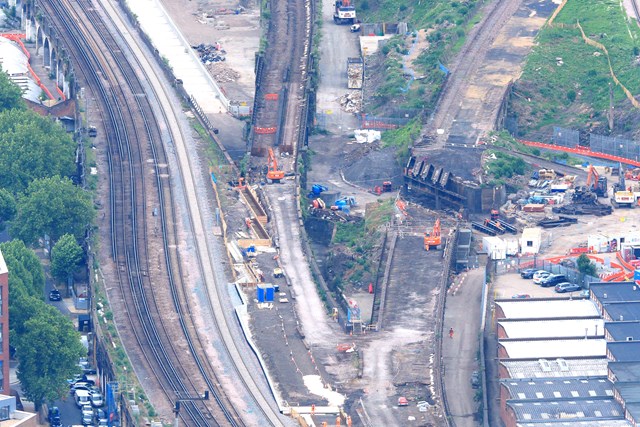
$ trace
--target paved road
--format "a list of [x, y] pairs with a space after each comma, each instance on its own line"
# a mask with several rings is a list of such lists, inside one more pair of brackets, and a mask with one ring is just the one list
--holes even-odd
[[[479, 369], [476, 359], [479, 346], [481, 305], [481, 293], [485, 271], [482, 267], [468, 272], [464, 281], [455, 294], [449, 293], [446, 300], [442, 351], [445, 393], [447, 398], [448, 408], [456, 427], [472, 427], [478, 425], [473, 419], [478, 406], [474, 400], [475, 390], [471, 388], [470, 380], [472, 372]], [[454, 337], [450, 338], [448, 332], [450, 328], [454, 328]]]

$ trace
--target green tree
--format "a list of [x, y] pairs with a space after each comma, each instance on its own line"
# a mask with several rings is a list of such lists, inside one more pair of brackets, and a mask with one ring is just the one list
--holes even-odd
[[68, 177], [75, 173], [74, 155], [75, 144], [61, 126], [47, 118], [42, 117], [31, 111], [14, 110], [0, 111], [0, 186], [16, 194], [24, 191], [32, 180], [57, 175]]
[[9, 271], [9, 304], [11, 305], [19, 290], [23, 290], [26, 295], [38, 298], [43, 298], [45, 282], [45, 278], [41, 263], [34, 251], [26, 247], [24, 243], [20, 240], [14, 239], [14, 240], [0, 244], [0, 250], [1, 250]]
[[74, 236], [69, 234], [65, 234], [58, 240], [52, 249], [51, 254], [51, 272], [54, 277], [61, 281], [66, 281], [77, 270], [79, 262], [82, 260], [83, 254], [83, 250], [78, 244]]
[[7, 73], [2, 71], [0, 67], [0, 90], [0, 111], [11, 109], [23, 109], [26, 107], [22, 97], [22, 89], [11, 81]]
[[4, 230], [5, 225], [4, 223], [11, 220], [15, 216], [16, 212], [16, 203], [15, 199], [11, 193], [4, 188], [0, 188], [0, 231]]
[[23, 240], [28, 244], [32, 244], [40, 237], [48, 234], [52, 241], [57, 241], [65, 234], [71, 234], [78, 240], [83, 239], [87, 228], [92, 222], [95, 214], [90, 194], [72, 183], [68, 178], [55, 177], [38, 179], [30, 183], [24, 196], [20, 197], [17, 204], [17, 214], [10, 227], [11, 234]]
[[595, 263], [591, 262], [591, 261], [586, 254], [581, 254], [577, 260], [577, 266], [579, 272], [585, 275], [592, 276], [596, 276], [596, 267]]
[[76, 365], [79, 358], [86, 355], [86, 351], [80, 341], [79, 334], [74, 328], [72, 322], [53, 307], [42, 302], [42, 306], [35, 315], [24, 323], [24, 333], [16, 335], [14, 344], [16, 348], [16, 357], [19, 363], [17, 375], [25, 395], [28, 399], [34, 402], [36, 411], [40, 409], [43, 402], [59, 399], [68, 395], [68, 386], [65, 380], [80, 372]]

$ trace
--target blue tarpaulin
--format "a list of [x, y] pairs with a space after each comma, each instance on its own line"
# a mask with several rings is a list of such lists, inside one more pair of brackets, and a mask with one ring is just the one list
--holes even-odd
[[447, 75], [450, 73], [448, 69], [441, 63], [439, 61], [439, 69], [444, 73]]
[[211, 172], [211, 178], [214, 184], [217, 184], [217, 180], [213, 172]]

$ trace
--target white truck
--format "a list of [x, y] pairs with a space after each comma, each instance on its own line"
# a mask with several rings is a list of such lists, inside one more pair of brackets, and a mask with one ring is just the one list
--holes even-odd
[[75, 393], [75, 401], [78, 408], [80, 408], [85, 405], [91, 405], [90, 393], [86, 390], [76, 390]]

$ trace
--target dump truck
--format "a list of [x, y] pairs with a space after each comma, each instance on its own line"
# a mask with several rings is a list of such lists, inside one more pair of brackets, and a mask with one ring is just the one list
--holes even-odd
[[351, 25], [356, 24], [357, 20], [355, 7], [351, 4], [351, 0], [336, 0], [334, 4], [334, 14], [333, 18], [335, 23], [339, 25], [345, 25], [343, 24]]
[[348, 83], [347, 85], [348, 89], [362, 89], [363, 85], [364, 69], [364, 63], [362, 57], [353, 57], [347, 59], [347, 69]]

